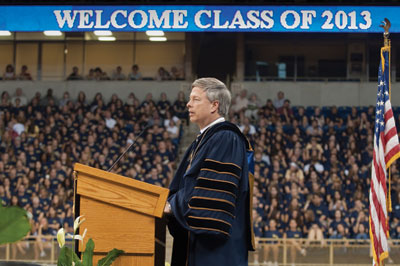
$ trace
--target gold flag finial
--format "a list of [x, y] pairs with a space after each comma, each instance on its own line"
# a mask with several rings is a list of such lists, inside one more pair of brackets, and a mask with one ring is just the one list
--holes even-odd
[[389, 29], [391, 26], [391, 25], [390, 21], [386, 18], [383, 19], [385, 20], [381, 22], [384, 24], [378, 25], [384, 29], [384, 34], [383, 32], [384, 38], [384, 46], [389, 46]]

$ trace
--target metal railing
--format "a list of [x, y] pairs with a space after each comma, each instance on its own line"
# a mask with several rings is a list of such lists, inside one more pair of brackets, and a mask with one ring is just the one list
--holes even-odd
[[[295, 265], [299, 266], [304, 265], [319, 265], [323, 266], [334, 265], [371, 265], [372, 260], [369, 240], [343, 239], [326, 239], [322, 241], [310, 241], [307, 239], [287, 239], [261, 238], [256, 240], [256, 252], [249, 252], [249, 265], [257, 266], [266, 265]], [[25, 261], [43, 263], [56, 263], [60, 249], [55, 238], [51, 236], [38, 239], [35, 237], [29, 237], [19, 242], [0, 246], [0, 261]], [[390, 258], [386, 260], [386, 265], [400, 265], [400, 240], [389, 240], [389, 254]], [[171, 254], [171, 244], [167, 248], [167, 254]], [[72, 242], [69, 240], [65, 245], [71, 246]]]
[[[317, 240], [299, 239], [289, 239], [283, 238], [279, 239], [267, 238], [259, 238], [256, 242], [256, 251], [249, 253], [249, 265], [259, 266], [264, 265], [325, 265], [372, 265], [372, 260], [370, 240], [345, 239], [325, 239], [321, 241]], [[385, 261], [390, 265], [400, 265], [400, 240], [389, 240], [389, 258]]]
[[[0, 245], [0, 261], [15, 261], [49, 263], [56, 263], [60, 249], [57, 241], [54, 236], [41, 236], [40, 238], [36, 236], [30, 236], [21, 241], [12, 244]], [[66, 239], [66, 245], [70, 247], [72, 246], [72, 240]]]

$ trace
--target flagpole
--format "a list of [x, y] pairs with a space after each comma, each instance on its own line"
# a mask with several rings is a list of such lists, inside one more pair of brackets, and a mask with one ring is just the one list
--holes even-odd
[[389, 31], [390, 26], [391, 28], [391, 24], [390, 22], [386, 17], [383, 22], [385, 24], [381, 24], [380, 27], [382, 27], [384, 30], [383, 37], [384, 35], [384, 46], [387, 47], [385, 46], [390, 46]]
[[[380, 25], [384, 30], [383, 36], [384, 38], [384, 45], [383, 49], [387, 49], [389, 52], [388, 61], [389, 59], [389, 69], [388, 73], [389, 77], [388, 76], [389, 85], [388, 83], [389, 97], [389, 102], [391, 99], [391, 70], [390, 65], [391, 67], [390, 57], [391, 43], [389, 37], [389, 30], [391, 26], [391, 25], [390, 21], [386, 18], [385, 18], [382, 25]], [[388, 213], [392, 211], [391, 196], [391, 170], [389, 166], [388, 173], [388, 184], [387, 201], [386, 205]], [[389, 225], [389, 214], [387, 217], [387, 225]], [[386, 262], [382, 261], [381, 265], [384, 266]], [[386, 237], [389, 237], [389, 231], [387, 232], [388, 236]]]

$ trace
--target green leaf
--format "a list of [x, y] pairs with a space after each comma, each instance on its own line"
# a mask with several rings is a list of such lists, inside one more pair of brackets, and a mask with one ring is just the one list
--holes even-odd
[[[0, 207], [0, 244], [11, 243], [18, 241], [25, 237], [31, 228], [30, 223], [25, 210], [19, 207], [14, 206], [10, 207]], [[2, 205], [0, 202], [0, 206]]]
[[60, 249], [59, 258], [58, 256], [57, 266], [71, 266], [72, 264], [72, 255], [73, 257], [73, 261], [74, 261], [76, 266], [82, 266], [82, 263], [79, 258], [69, 247], [65, 246], [64, 246]]
[[112, 262], [118, 257], [125, 252], [122, 250], [116, 249], [114, 248], [113, 250], [109, 251], [107, 255], [99, 261], [97, 265], [100, 266], [107, 266], [111, 265]]
[[92, 266], [93, 264], [93, 259], [94, 243], [92, 239], [90, 238], [86, 244], [86, 246], [85, 250], [83, 254], [83, 259], [82, 264], [85, 266]]

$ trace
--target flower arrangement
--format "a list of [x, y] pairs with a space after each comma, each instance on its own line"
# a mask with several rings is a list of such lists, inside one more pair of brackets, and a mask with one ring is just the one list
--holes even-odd
[[[85, 250], [82, 256], [82, 260], [75, 254], [74, 249], [75, 240], [81, 241], [82, 243], [88, 229], [85, 229], [82, 235], [76, 235], [76, 232], [79, 227], [85, 220], [84, 216], [80, 216], [75, 219], [74, 224], [74, 234], [65, 234], [65, 230], [62, 228], [58, 230], [57, 236], [57, 240], [60, 247], [61, 248], [57, 264], [57, 266], [93, 266], [93, 261], [94, 241], [90, 238], [86, 244]], [[107, 255], [98, 262], [97, 266], [108, 266], [119, 256], [125, 251], [113, 248], [113, 250], [109, 251]], [[72, 239], [72, 249], [64, 245], [66, 236]]]

